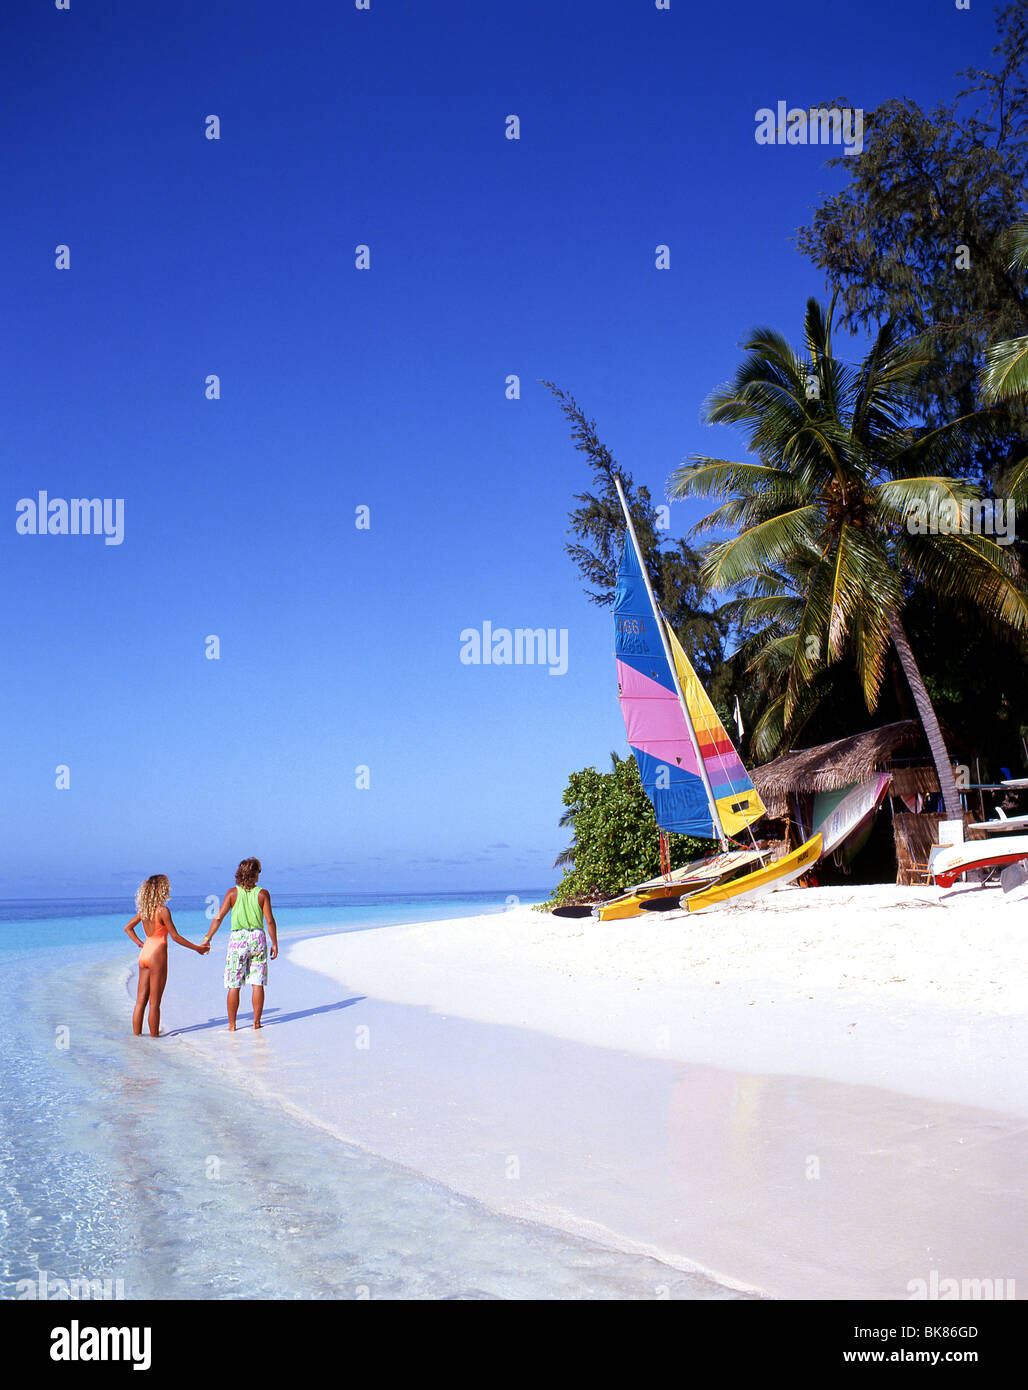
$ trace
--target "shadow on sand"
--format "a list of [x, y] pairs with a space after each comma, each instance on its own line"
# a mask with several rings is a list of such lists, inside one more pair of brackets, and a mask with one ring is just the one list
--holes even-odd
[[[262, 1017], [262, 1029], [273, 1026], [332, 1012], [349, 1007], [364, 1000], [367, 996], [356, 996], [341, 1001], [304, 1010], [284, 1014], [273, 1008], [265, 1008]], [[217, 1018], [211, 1018], [207, 1022], [174, 1029], [166, 1035], [173, 1036], [219, 1028], [228, 1029], [228, 1019], [227, 1014]], [[253, 1012], [245, 1013], [241, 1009], [237, 1016], [237, 1025], [253, 1019]]]

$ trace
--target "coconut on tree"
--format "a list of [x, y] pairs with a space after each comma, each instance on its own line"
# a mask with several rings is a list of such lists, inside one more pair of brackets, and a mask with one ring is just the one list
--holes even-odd
[[894, 651], [904, 672], [934, 761], [947, 818], [960, 819], [962, 810], [953, 767], [903, 619], [905, 606], [916, 587], [928, 592], [936, 602], [974, 608], [984, 622], [1023, 633], [1028, 626], [1028, 605], [1023, 574], [1012, 552], [965, 524], [980, 490], [957, 473], [982, 412], [932, 427], [915, 424], [915, 386], [935, 356], [925, 339], [899, 341], [892, 322], [883, 325], [859, 367], [835, 358], [831, 336], [832, 311], [811, 298], [807, 306], [802, 354], [770, 327], [753, 331], [732, 382], [711, 395], [703, 411], [707, 423], [742, 425], [755, 462], [693, 456], [671, 474], [669, 497], [718, 499], [719, 505], [696, 528], [697, 533], [732, 532], [710, 547], [702, 573], [706, 584], [741, 595], [735, 605], [743, 620], [770, 634], [760, 655], [761, 670], [775, 678], [774, 696], [753, 742], [760, 753], [787, 743], [826, 688], [831, 667], [853, 663], [868, 710], [875, 709], [890, 650]]

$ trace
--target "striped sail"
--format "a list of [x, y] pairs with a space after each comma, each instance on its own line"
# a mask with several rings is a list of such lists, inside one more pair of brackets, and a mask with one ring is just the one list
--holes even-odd
[[[634, 547], [626, 535], [615, 596], [615, 640], [620, 702], [628, 739], [659, 826], [667, 831], [707, 838], [717, 837], [718, 830], [697, 763], [693, 746]], [[766, 812], [734, 747], [673, 632], [665, 627], [682, 692], [687, 705], [724, 833], [732, 836]]]

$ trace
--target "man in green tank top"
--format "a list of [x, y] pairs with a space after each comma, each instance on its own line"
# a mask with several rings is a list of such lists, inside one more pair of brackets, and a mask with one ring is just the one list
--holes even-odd
[[254, 1028], [260, 1029], [267, 981], [270, 937], [270, 960], [278, 955], [277, 928], [268, 891], [259, 886], [261, 863], [256, 857], [241, 860], [235, 876], [236, 886], [228, 891], [205, 939], [209, 944], [227, 914], [231, 911], [231, 925], [225, 971], [229, 1031], [235, 1031], [240, 989], [248, 984], [252, 987]]

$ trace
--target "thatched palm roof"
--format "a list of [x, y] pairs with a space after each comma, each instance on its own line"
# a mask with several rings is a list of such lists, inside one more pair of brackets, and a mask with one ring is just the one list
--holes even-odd
[[[888, 770], [896, 757], [924, 750], [925, 762], [929, 762], [922, 728], [916, 720], [905, 720], [810, 748], [791, 752], [753, 770], [752, 780], [771, 817], [789, 814], [789, 797], [798, 794], [838, 790], [846, 786], [869, 780], [880, 772]], [[919, 790], [929, 790], [938, 787], [933, 772], [925, 768], [928, 774]]]

